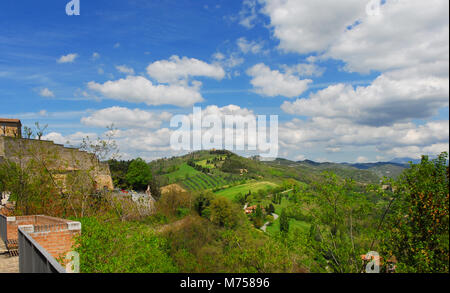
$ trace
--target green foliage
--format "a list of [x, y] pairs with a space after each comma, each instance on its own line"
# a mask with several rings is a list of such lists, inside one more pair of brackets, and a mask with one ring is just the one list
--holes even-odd
[[149, 183], [149, 186], [152, 197], [156, 200], [159, 200], [161, 197], [161, 192], [160, 183], [158, 179], [154, 176], [152, 176]]
[[280, 232], [283, 233], [287, 234], [289, 231], [289, 218], [287, 216], [286, 209], [283, 209], [280, 218]]
[[170, 190], [162, 195], [160, 199], [156, 203], [157, 211], [162, 214], [168, 218], [179, 218], [184, 214], [188, 214], [192, 208], [192, 197], [190, 193], [184, 192], [179, 192], [175, 190]]
[[131, 162], [126, 175], [126, 179], [132, 188], [136, 190], [145, 190], [150, 182], [152, 178], [152, 174], [149, 166], [142, 158], [137, 158]]
[[210, 207], [210, 220], [215, 224], [222, 227], [233, 228], [238, 224], [239, 219], [239, 215], [243, 212], [228, 199], [223, 197], [218, 197], [211, 201]]
[[207, 192], [202, 192], [195, 198], [194, 203], [194, 208], [199, 215], [201, 216], [205, 216], [204, 211], [210, 206], [212, 199], [213, 201], [213, 196], [211, 193]]
[[129, 167], [132, 161], [120, 161], [112, 159], [108, 161], [109, 166], [111, 174], [111, 175], [114, 185], [116, 188], [127, 189], [131, 187], [128, 182], [126, 178], [126, 175]]
[[188, 217], [183, 226], [179, 229], [169, 231], [166, 235], [170, 249], [170, 254], [179, 268], [179, 272], [200, 273], [266, 273], [270, 272], [277, 273], [295, 272], [295, 267], [294, 263], [296, 258], [289, 250], [288, 248], [276, 239], [272, 239], [257, 231], [246, 224], [243, 224], [232, 229], [217, 226], [204, 218], [196, 217]]
[[449, 170], [447, 161], [448, 153], [442, 153], [437, 159], [429, 161], [428, 157], [423, 156], [420, 164], [412, 164], [393, 184], [395, 192], [392, 212], [388, 216], [384, 231], [385, 237], [383, 245], [384, 252], [390, 257], [395, 256], [398, 262], [398, 272], [415, 272], [419, 273], [432, 272], [449, 272]]
[[368, 241], [363, 235], [371, 235], [375, 225], [375, 219], [370, 216], [370, 204], [367, 200], [364, 195], [355, 191], [355, 183], [351, 180], [342, 180], [332, 173], [324, 173], [323, 179], [313, 184], [312, 194], [315, 201], [315, 207], [311, 211], [311, 215], [313, 219], [309, 241], [310, 253], [316, 257], [318, 266], [322, 268], [330, 267], [332, 271], [341, 273], [346, 272], [360, 272], [362, 267], [362, 262], [359, 255], [367, 253], [369, 245]]
[[270, 203], [267, 208], [267, 213], [270, 214], [275, 213], [275, 208], [273, 204], [271, 203]]
[[171, 273], [178, 271], [167, 254], [165, 240], [157, 236], [143, 225], [130, 222], [111, 222], [103, 221], [93, 218], [80, 218], [83, 229], [81, 236], [77, 240], [77, 246], [76, 250], [80, 255], [80, 271], [83, 273]]

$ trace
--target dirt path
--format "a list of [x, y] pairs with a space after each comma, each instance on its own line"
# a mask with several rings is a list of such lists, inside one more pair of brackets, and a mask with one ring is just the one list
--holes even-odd
[[[260, 229], [265, 232], [266, 232], [267, 226], [268, 226], [270, 222], [269, 221], [265, 223]], [[278, 214], [272, 213], [273, 218], [274, 216], [274, 221], [280, 216], [276, 215]]]
[[168, 231], [169, 230], [176, 230], [180, 228], [185, 224], [188, 219], [189, 218], [184, 218], [182, 219], [169, 224], [164, 225], [160, 227], [155, 230], [158, 233], [163, 233]]

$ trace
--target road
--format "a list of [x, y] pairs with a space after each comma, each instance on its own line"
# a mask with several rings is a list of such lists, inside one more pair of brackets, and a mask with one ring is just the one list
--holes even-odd
[[[270, 222], [269, 221], [265, 223], [260, 229], [264, 231], [265, 232], [266, 232], [267, 226], [268, 226]], [[273, 218], [274, 216], [274, 221], [280, 216], [276, 215], [278, 214], [272, 213]]]

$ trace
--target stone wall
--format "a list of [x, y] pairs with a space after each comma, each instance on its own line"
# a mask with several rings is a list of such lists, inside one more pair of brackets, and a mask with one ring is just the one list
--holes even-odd
[[88, 171], [93, 176], [96, 183], [96, 187], [99, 189], [107, 188], [111, 190], [114, 188], [108, 164], [99, 161], [95, 155], [73, 148], [69, 148], [59, 144], [56, 144], [51, 141], [18, 138], [6, 137], [0, 137], [0, 163], [6, 159], [19, 163], [20, 162], [25, 163], [32, 159], [45, 160], [48, 169], [54, 171], [59, 179], [64, 181], [71, 172], [84, 171]]

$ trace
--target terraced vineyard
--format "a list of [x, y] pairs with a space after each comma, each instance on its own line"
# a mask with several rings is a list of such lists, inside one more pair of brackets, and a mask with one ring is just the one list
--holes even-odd
[[198, 173], [193, 176], [191, 176], [182, 181], [181, 184], [187, 189], [191, 191], [198, 191], [208, 189], [213, 189], [217, 187], [223, 186], [235, 181], [234, 179], [229, 180], [225, 178], [217, 176], [213, 176], [202, 173]]

